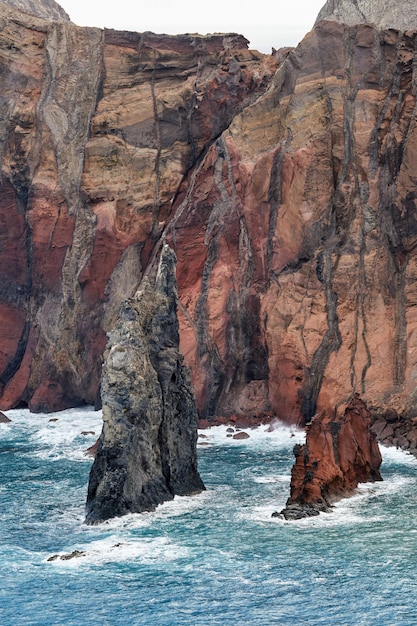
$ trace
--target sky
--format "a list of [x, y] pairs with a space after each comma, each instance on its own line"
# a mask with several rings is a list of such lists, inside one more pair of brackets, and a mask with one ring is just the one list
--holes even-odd
[[195, 33], [199, 34], [234, 32], [244, 35], [250, 42], [249, 48], [270, 54], [272, 47], [276, 49], [287, 46], [295, 46], [313, 26], [320, 9], [325, 4], [325, 0], [204, 0], [200, 2], [193, 0], [147, 0], [140, 2], [136, 0], [56, 0], [69, 15], [72, 21], [80, 26], [94, 26], [141, 32], [147, 31], [172, 34]]

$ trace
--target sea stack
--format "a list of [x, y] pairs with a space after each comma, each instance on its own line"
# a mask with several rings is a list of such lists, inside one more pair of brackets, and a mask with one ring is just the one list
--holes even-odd
[[281, 513], [288, 521], [317, 515], [330, 509], [332, 503], [344, 497], [351, 495], [360, 483], [378, 481], [382, 480], [379, 470], [382, 460], [379, 448], [374, 434], [371, 430], [371, 415], [366, 405], [356, 394], [342, 415], [331, 418], [325, 415], [317, 415], [307, 429], [306, 443], [302, 446], [296, 445], [294, 449], [296, 460], [292, 469], [291, 484], [291, 493], [285, 508]]
[[86, 508], [86, 524], [92, 524], [129, 513], [136, 513], [153, 510], [157, 505], [178, 495], [191, 495], [203, 490], [204, 486], [197, 469], [197, 410], [187, 371], [180, 353], [177, 314], [176, 255], [166, 244], [162, 251], [155, 286], [145, 279], [136, 294], [122, 305], [118, 322], [110, 334], [104, 357], [101, 392], [103, 409], [103, 428], [100, 442], [90, 475]]

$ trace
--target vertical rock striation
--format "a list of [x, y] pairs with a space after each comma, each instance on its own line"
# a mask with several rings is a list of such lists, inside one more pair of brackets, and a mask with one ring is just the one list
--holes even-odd
[[50, 410], [96, 400], [106, 332], [113, 327], [121, 301], [135, 293], [143, 273], [154, 275], [162, 241], [176, 249], [181, 350], [190, 369], [200, 415], [209, 420], [216, 415], [273, 413], [284, 420], [306, 424], [317, 414], [343, 403], [356, 392], [382, 416], [387, 411], [405, 412], [412, 418], [417, 415], [417, 193], [417, 56], [414, 2], [334, 0], [326, 4], [315, 27], [294, 50], [268, 57], [247, 49], [247, 41], [238, 34], [178, 37], [78, 28], [72, 24], [47, 22], [0, 5], [0, 151], [1, 163], [0, 212], [0, 410], [25, 402], [31, 410]]
[[1, 163], [0, 200], [0, 405], [3, 410], [25, 402], [32, 411], [57, 410], [83, 403], [96, 404], [106, 333], [113, 327], [121, 303], [135, 292], [161, 237], [165, 224], [171, 220], [173, 201], [184, 178], [238, 112], [265, 90], [276, 67], [275, 59], [247, 50], [247, 42], [241, 35], [189, 36], [179, 37], [78, 27], [72, 23], [39, 19], [0, 3], [0, 157]]
[[105, 354], [102, 379], [103, 429], [99, 446], [90, 474], [86, 510], [86, 523], [93, 524], [116, 516], [152, 510], [159, 504], [178, 495], [191, 495], [204, 489], [197, 467], [197, 411], [187, 371], [180, 353], [177, 315], [177, 290], [175, 276], [175, 253], [166, 245], [162, 251], [155, 287], [145, 279], [140, 290], [122, 305], [118, 322], [110, 334]]
[[333, 502], [344, 497], [351, 495], [360, 483], [382, 480], [379, 470], [382, 460], [378, 445], [374, 434], [371, 430], [371, 415], [364, 402], [356, 395], [351, 401], [343, 414], [333, 418], [323, 415], [315, 417], [307, 430], [306, 444], [295, 446], [294, 451], [296, 459], [291, 476], [291, 492], [285, 508], [281, 513], [286, 519], [297, 519], [317, 515], [322, 511], [327, 511]]

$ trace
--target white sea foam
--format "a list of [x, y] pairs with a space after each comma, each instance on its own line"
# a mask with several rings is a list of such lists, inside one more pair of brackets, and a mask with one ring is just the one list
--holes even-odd
[[102, 426], [102, 411], [96, 411], [91, 407], [81, 407], [58, 412], [45, 414], [41, 413], [37, 414], [30, 413], [28, 409], [19, 409], [8, 411], [7, 415], [12, 421], [9, 425], [8, 436], [15, 434], [16, 438], [24, 435], [26, 440], [33, 445], [33, 450], [28, 454], [44, 460], [54, 460], [65, 458], [76, 461], [86, 461], [91, 463], [91, 457], [85, 456], [84, 451], [95, 442], [100, 434]]
[[291, 476], [289, 473], [284, 475], [267, 475], [253, 478], [254, 482], [260, 484], [290, 484]]
[[214, 492], [210, 490], [209, 490], [190, 496], [175, 496], [173, 500], [161, 504], [153, 511], [149, 512], [128, 514], [121, 517], [116, 517], [94, 526], [88, 526], [84, 529], [94, 532], [98, 529], [119, 531], [122, 530], [132, 530], [149, 526], [158, 520], [166, 518], [179, 517], [203, 507], [207, 505], [207, 500], [211, 498]]
[[410, 453], [401, 449], [395, 447], [391, 447], [385, 446], [380, 444], [380, 448], [383, 459], [383, 464], [388, 464], [413, 465], [417, 467], [417, 458]]
[[[165, 537], [149, 538], [138, 538], [121, 536], [114, 534], [88, 544], [72, 547], [66, 552], [57, 553], [59, 557], [69, 555], [77, 549], [82, 555], [67, 559], [58, 558], [49, 562], [53, 565], [69, 567], [81, 567], [86, 564], [91, 565], [97, 565], [112, 562], [119, 562], [133, 560], [143, 564], [161, 561], [165, 562], [185, 558], [190, 554], [188, 548], [179, 545]], [[46, 561], [53, 555], [49, 555], [43, 560]]]
[[253, 428], [243, 428], [238, 430], [246, 432], [250, 437], [246, 439], [234, 439], [228, 435], [235, 433], [227, 433], [228, 426], [223, 425], [215, 426], [202, 430], [197, 431], [203, 436], [198, 443], [207, 443], [213, 445], [229, 445], [245, 447], [249, 446], [255, 448], [261, 447], [264, 449], [268, 447], [279, 449], [288, 447], [305, 441], [305, 431], [295, 426], [289, 426], [277, 423], [271, 426], [263, 425]]

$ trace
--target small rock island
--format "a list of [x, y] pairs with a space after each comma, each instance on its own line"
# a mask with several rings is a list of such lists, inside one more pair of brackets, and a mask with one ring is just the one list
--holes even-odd
[[86, 507], [86, 523], [91, 525], [115, 517], [152, 510], [159, 504], [172, 499], [176, 495], [192, 495], [205, 489], [197, 468], [197, 410], [187, 370], [180, 352], [177, 313], [176, 256], [169, 246], [164, 245], [154, 286], [145, 278], [136, 294], [122, 305], [118, 321], [110, 334], [104, 357], [101, 392], [103, 411], [103, 428], [96, 456], [90, 474]]
[[285, 507], [281, 513], [273, 513], [274, 518], [281, 515], [287, 520], [291, 520], [314, 516], [329, 510], [333, 502], [353, 494], [359, 483], [379, 481], [383, 479], [379, 470], [382, 459], [375, 435], [371, 430], [371, 413], [365, 404], [356, 393], [343, 413], [334, 417], [324, 414], [316, 416], [307, 428], [306, 444], [294, 446], [295, 462], [292, 469], [290, 495]]

